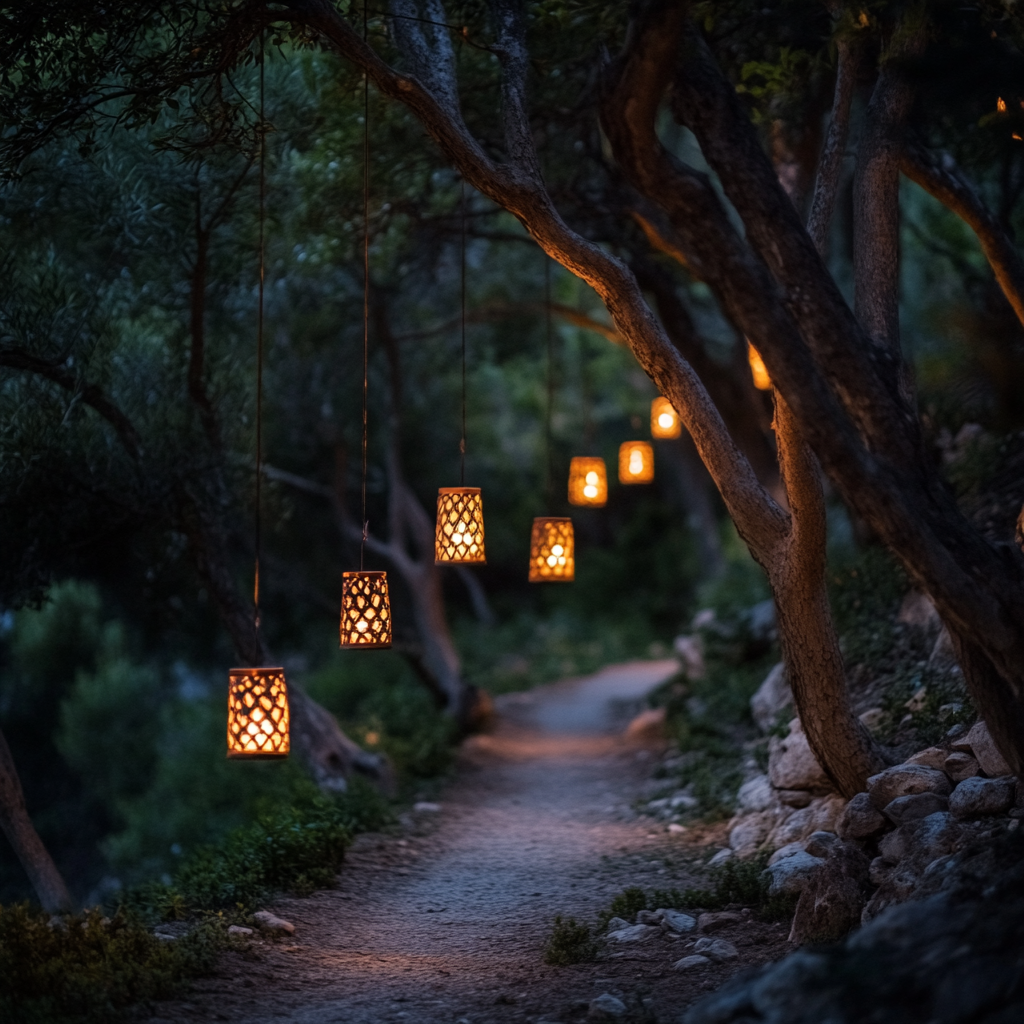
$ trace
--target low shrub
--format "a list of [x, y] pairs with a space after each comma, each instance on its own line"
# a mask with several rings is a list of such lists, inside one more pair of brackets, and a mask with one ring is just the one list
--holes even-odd
[[15, 1024], [106, 1024], [121, 1019], [126, 1008], [146, 1000], [169, 998], [180, 992], [187, 980], [211, 970], [217, 952], [226, 942], [225, 922], [216, 920], [206, 922], [173, 942], [159, 940], [137, 919], [122, 911], [107, 919], [98, 909], [78, 915], [52, 919], [42, 910], [21, 904], [0, 908], [0, 1019]]
[[597, 944], [589, 927], [579, 923], [573, 918], [564, 919], [559, 915], [554, 918], [553, 930], [544, 948], [544, 960], [547, 964], [558, 966], [586, 962], [593, 959], [597, 951]]

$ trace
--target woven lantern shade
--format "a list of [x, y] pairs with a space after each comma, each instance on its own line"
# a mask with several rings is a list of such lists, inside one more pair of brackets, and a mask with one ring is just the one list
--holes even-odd
[[619, 455], [619, 481], [624, 484], [643, 484], [652, 482], [654, 478], [654, 459], [653, 448], [650, 443], [641, 441], [631, 441], [620, 444]]
[[570, 582], [574, 580], [574, 533], [571, 519], [566, 517], [537, 517], [532, 522], [529, 582]]
[[485, 564], [484, 527], [481, 491], [478, 487], [439, 488], [435, 537], [435, 564]]
[[666, 398], [659, 396], [652, 401], [651, 410], [651, 436], [656, 439], [671, 439], [678, 438], [682, 431], [682, 426], [678, 416], [671, 403]]
[[383, 571], [354, 571], [343, 573], [342, 586], [342, 603], [340, 625], [340, 648], [375, 649], [391, 648], [392, 643], [392, 626], [387, 577], [387, 573]]
[[284, 669], [280, 667], [232, 668], [229, 672], [227, 743], [227, 757], [231, 759], [273, 759], [287, 757], [290, 749], [288, 696]]
[[578, 506], [603, 507], [607, 501], [607, 474], [604, 459], [597, 457], [572, 457], [570, 464], [568, 491], [568, 499], [571, 504]]
[[759, 390], [769, 390], [772, 386], [770, 377], [763, 361], [759, 353], [748, 340], [748, 361], [751, 371], [755, 387]]

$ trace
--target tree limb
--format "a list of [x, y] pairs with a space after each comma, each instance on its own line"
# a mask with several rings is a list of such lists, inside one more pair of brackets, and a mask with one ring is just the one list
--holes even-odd
[[1002, 290], [1020, 321], [1024, 325], [1024, 261], [1007, 232], [988, 208], [950, 155], [936, 156], [920, 145], [908, 144], [903, 148], [900, 158], [900, 171], [963, 220], [974, 232]]

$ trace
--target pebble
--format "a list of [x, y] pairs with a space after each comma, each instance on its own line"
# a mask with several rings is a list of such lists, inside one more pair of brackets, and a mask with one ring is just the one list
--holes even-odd
[[687, 832], [686, 827], [680, 824], [676, 823], [672, 823], [667, 826], [667, 831], [672, 834], [677, 834]]
[[743, 916], [739, 913], [734, 911], [705, 912], [699, 916], [697, 923], [701, 932], [710, 933], [743, 921]]
[[737, 808], [743, 811], [757, 812], [769, 809], [774, 801], [774, 791], [766, 774], [760, 774], [746, 781], [740, 788], [737, 794]]
[[898, 826], [908, 822], [920, 820], [933, 814], [947, 810], [949, 802], [946, 796], [933, 792], [923, 792], [897, 797], [884, 807], [883, 812], [888, 819]]
[[243, 938], [251, 936], [254, 934], [253, 929], [247, 927], [235, 925], [230, 925], [227, 930], [227, 934], [232, 937]]
[[626, 1007], [623, 1001], [608, 993], [603, 993], [591, 1001], [588, 1008], [587, 1019], [599, 1021], [620, 1018], [626, 1014]]
[[645, 924], [638, 924], [608, 932], [607, 937], [610, 941], [619, 942], [641, 942], [649, 940], [660, 933], [660, 928]]
[[267, 911], [258, 911], [253, 916], [258, 927], [263, 931], [273, 934], [283, 934], [292, 935], [295, 931], [295, 926], [291, 923]]
[[694, 954], [702, 955], [716, 962], [720, 962], [738, 957], [739, 953], [735, 946], [722, 939], [705, 937], [698, 940], [694, 947]]
[[981, 770], [979, 762], [969, 753], [961, 751], [956, 751], [948, 755], [944, 763], [944, 770], [952, 779], [955, 783], [959, 783], [967, 779], [978, 775]]
[[[980, 720], [971, 727], [964, 739], [974, 757], [977, 759], [983, 772], [990, 777], [994, 778], [1012, 774], [1011, 770], [1002, 755], [998, 750], [985, 722]], [[964, 749], [955, 743], [955, 749]]]
[[631, 923], [617, 916], [611, 918], [608, 922], [606, 928], [608, 932], [618, 931], [626, 928], [631, 927]]
[[697, 920], [691, 916], [676, 910], [670, 909], [663, 909], [655, 912], [660, 915], [662, 921], [668, 930], [680, 934], [690, 932], [697, 928]]
[[957, 786], [949, 800], [949, 810], [955, 817], [963, 819], [1003, 813], [1013, 805], [1015, 793], [1015, 779], [1009, 775], [1001, 778], [986, 779], [979, 777], [967, 778]]
[[826, 831], [815, 831], [806, 840], [804, 848], [806, 852], [815, 857], [824, 858], [832, 847], [840, 841], [838, 836], [834, 832]]
[[783, 790], [831, 790], [831, 782], [816, 760], [798, 719], [790, 721], [788, 736], [784, 738], [772, 737], [769, 744], [769, 776], [774, 787]]
[[441, 811], [441, 805], [435, 802], [423, 801], [419, 801], [414, 804], [413, 809], [415, 812], [426, 813], [435, 813]]
[[726, 848], [718, 851], [708, 862], [708, 867], [717, 867], [733, 857], [734, 855], [731, 849]]
[[867, 779], [868, 790], [871, 800], [876, 808], [883, 809], [897, 798], [924, 793], [932, 793], [947, 797], [951, 790], [950, 781], [942, 771], [920, 765], [902, 764], [885, 770]]
[[905, 764], [918, 765], [938, 770], [944, 770], [944, 766], [948, 752], [942, 748], [936, 747], [930, 747], [915, 754], [904, 762]]
[[681, 958], [673, 965], [673, 969], [677, 971], [685, 971], [710, 964], [712, 962], [709, 957], [703, 955], [695, 954]]
[[823, 864], [822, 860], [802, 850], [798, 851], [778, 861], [766, 868], [766, 874], [770, 877], [769, 895], [798, 894], [806, 887], [815, 871]]
[[849, 802], [837, 822], [837, 834], [844, 840], [866, 839], [879, 833], [886, 827], [886, 820], [880, 811], [875, 807], [867, 793], [858, 793]]

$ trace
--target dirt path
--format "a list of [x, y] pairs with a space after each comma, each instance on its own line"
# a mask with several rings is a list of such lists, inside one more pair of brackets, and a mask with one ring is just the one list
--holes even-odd
[[[670, 969], [686, 943], [660, 940], [603, 955], [596, 963], [554, 968], [542, 963], [542, 949], [556, 912], [587, 920], [627, 885], [666, 888], [694, 883], [692, 862], [718, 834], [695, 831], [671, 835], [630, 808], [650, 775], [650, 753], [627, 745], [621, 729], [647, 692], [677, 670], [675, 661], [615, 665], [592, 676], [501, 698], [497, 732], [470, 740], [437, 811], [422, 810], [409, 816], [398, 835], [362, 835], [353, 847], [337, 889], [277, 903], [272, 909], [297, 925], [293, 940], [255, 943], [248, 952], [225, 954], [216, 977], [199, 982], [189, 1002], [160, 1005], [153, 1019], [358, 1024], [438, 1024], [582, 1020], [593, 997], [609, 991], [630, 1002], [645, 996], [657, 1020], [675, 1020], [680, 1009], [737, 970], [736, 962], [681, 976]], [[780, 929], [747, 921], [721, 934], [743, 948], [743, 965], [768, 960], [781, 951]]]

